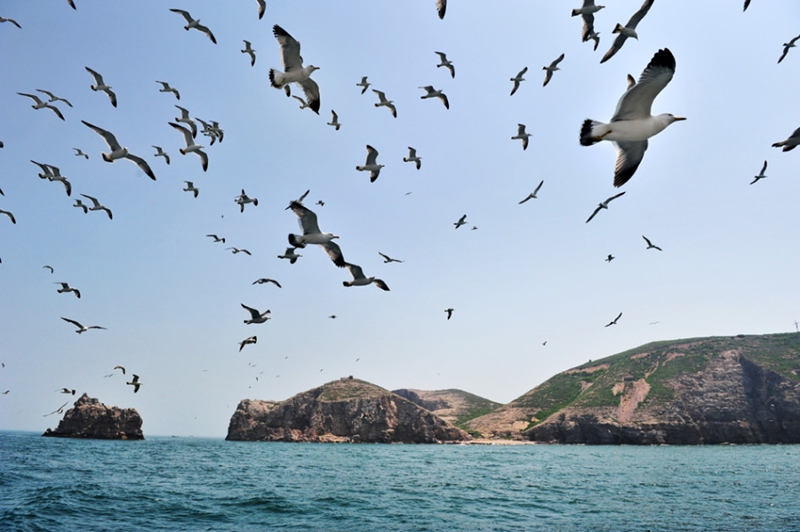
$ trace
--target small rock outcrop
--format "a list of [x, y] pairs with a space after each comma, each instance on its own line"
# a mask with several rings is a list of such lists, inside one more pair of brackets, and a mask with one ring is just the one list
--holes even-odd
[[142, 424], [142, 419], [136, 410], [131, 408], [123, 409], [116, 407], [108, 407], [95, 398], [90, 398], [85, 392], [65, 414], [55, 430], [47, 429], [43, 436], [52, 437], [129, 440], [143, 440], [144, 438], [141, 428]]
[[282, 402], [251, 400], [241, 401], [231, 419], [226, 439], [236, 441], [346, 442], [359, 443], [435, 443], [470, 441], [471, 436], [410, 401], [376, 385], [356, 379], [344, 378], [296, 395]]

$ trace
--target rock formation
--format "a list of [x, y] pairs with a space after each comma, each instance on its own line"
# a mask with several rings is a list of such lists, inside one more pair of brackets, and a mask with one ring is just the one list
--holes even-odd
[[460, 428], [464, 428], [463, 424], [472, 419], [486, 414], [499, 408], [501, 404], [458, 389], [453, 389], [429, 391], [412, 389], [399, 389], [392, 392], [413, 402], [444, 420]]
[[410, 401], [372, 384], [351, 377], [328, 383], [320, 387], [301, 393], [281, 402], [252, 400], [241, 401], [231, 419], [226, 439], [239, 441], [361, 442], [366, 443], [428, 443], [457, 442], [472, 439], [467, 433], [453, 426]]
[[141, 440], [145, 438], [141, 430], [142, 420], [136, 409], [121, 409], [117, 407], [109, 407], [84, 393], [65, 414], [55, 430], [47, 429], [43, 436], [76, 438], [97, 439]]

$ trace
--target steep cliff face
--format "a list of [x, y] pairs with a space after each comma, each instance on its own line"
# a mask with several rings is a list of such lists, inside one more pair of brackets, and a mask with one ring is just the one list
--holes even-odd
[[136, 409], [121, 409], [117, 407], [109, 407], [101, 403], [98, 399], [90, 398], [87, 394], [83, 394], [66, 413], [55, 430], [47, 429], [43, 436], [55, 437], [102, 439], [139, 440], [145, 439], [141, 430], [142, 420]]
[[489, 432], [494, 436], [554, 443], [625, 444], [800, 443], [800, 334], [698, 339], [652, 344], [575, 368], [554, 377], [506, 406], [467, 424], [471, 429]]
[[302, 393], [281, 402], [243, 400], [238, 406], [230, 421], [227, 440], [254, 441], [356, 442], [387, 443], [430, 443], [464, 441], [470, 439], [469, 435], [413, 403], [382, 388], [357, 379], [342, 379]]

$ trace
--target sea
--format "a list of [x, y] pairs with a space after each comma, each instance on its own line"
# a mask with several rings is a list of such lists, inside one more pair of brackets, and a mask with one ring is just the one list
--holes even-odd
[[15, 531], [582, 531], [800, 531], [800, 445], [682, 446], [321, 444], [270, 442], [229, 442], [215, 438], [150, 437], [143, 441], [110, 441], [45, 438], [36, 433], [0, 431], [0, 531]]

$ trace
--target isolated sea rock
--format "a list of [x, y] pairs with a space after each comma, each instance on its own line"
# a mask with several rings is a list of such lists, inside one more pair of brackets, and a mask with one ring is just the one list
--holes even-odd
[[358, 379], [344, 378], [296, 395], [282, 402], [251, 400], [242, 400], [231, 418], [226, 439], [236, 441], [344, 442], [362, 443], [432, 443], [455, 442], [470, 440], [470, 435], [446, 422], [410, 401], [376, 385]]
[[131, 408], [123, 409], [116, 407], [108, 407], [95, 398], [90, 398], [85, 392], [65, 414], [55, 430], [47, 429], [43, 436], [54, 437], [98, 439], [133, 440], [143, 440], [144, 438], [141, 428], [142, 424], [142, 419], [136, 410]]

